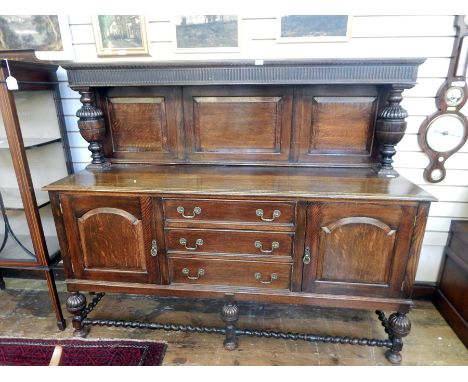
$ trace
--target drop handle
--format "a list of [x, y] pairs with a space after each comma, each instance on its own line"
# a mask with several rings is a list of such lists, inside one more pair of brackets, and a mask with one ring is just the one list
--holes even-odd
[[277, 218], [281, 216], [281, 211], [279, 210], [274, 210], [272, 216], [272, 218], [265, 218], [263, 209], [257, 209], [256, 212], [256, 216], [260, 217], [261, 220], [267, 222], [271, 222], [275, 220]]
[[190, 270], [187, 268], [183, 268], [182, 270], [182, 274], [186, 276], [188, 280], [197, 280], [201, 277], [205, 275], [205, 270], [202, 268], [198, 269], [197, 274], [197, 276], [190, 276]]
[[263, 280], [262, 279], [262, 274], [259, 272], [258, 272], [254, 274], [255, 279], [261, 283], [264, 284], [271, 284], [273, 281], [278, 279], [278, 277], [277, 273], [272, 273], [270, 276], [270, 280], [267, 281]]
[[197, 250], [200, 245], [201, 247], [204, 243], [205, 242], [201, 239], [197, 239], [195, 243], [195, 247], [187, 247], [187, 239], [183, 238], [180, 238], [179, 243], [183, 246], [188, 250], [193, 251]]
[[259, 249], [262, 253], [272, 253], [274, 250], [279, 248], [279, 242], [275, 241], [271, 243], [271, 249], [263, 249], [263, 246], [261, 242], [259, 241], [255, 241], [254, 244], [255, 248]]
[[203, 210], [199, 207], [195, 207], [193, 210], [192, 215], [185, 215], [185, 211], [184, 207], [180, 206], [177, 207], [177, 212], [182, 215], [182, 217], [189, 219], [192, 219], [196, 217], [196, 215], [200, 215], [202, 211]]
[[308, 264], [309, 264], [311, 260], [310, 251], [310, 247], [308, 246], [306, 246], [303, 258], [303, 263], [307, 265]]
[[157, 242], [156, 240], [152, 240], [152, 243], [150, 252], [151, 256], [156, 257], [158, 254]]

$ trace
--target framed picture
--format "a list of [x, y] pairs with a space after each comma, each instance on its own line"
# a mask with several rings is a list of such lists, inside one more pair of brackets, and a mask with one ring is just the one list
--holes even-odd
[[183, 15], [175, 18], [175, 34], [176, 48], [178, 52], [206, 52], [210, 51], [219, 52], [234, 52], [239, 51], [239, 29], [238, 16], [232, 15]]
[[134, 15], [99, 15], [93, 17], [93, 24], [97, 53], [98, 57], [112, 56], [145, 55], [149, 54], [146, 32], [146, 22], [144, 16]]
[[277, 41], [282, 42], [315, 42], [346, 41], [350, 39], [351, 23], [351, 16], [345, 15], [283, 15], [278, 20], [277, 31]]
[[64, 15], [0, 15], [0, 50], [34, 49], [37, 59], [48, 60], [69, 60], [73, 59], [73, 51], [70, 32], [69, 28], [68, 17]]

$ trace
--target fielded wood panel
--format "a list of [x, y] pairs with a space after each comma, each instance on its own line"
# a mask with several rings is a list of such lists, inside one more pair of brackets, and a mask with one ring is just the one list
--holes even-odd
[[363, 293], [369, 295], [398, 295], [402, 285], [408, 254], [416, 207], [367, 203], [337, 203], [311, 204], [308, 209], [306, 236], [306, 245], [310, 246], [312, 262], [304, 268], [303, 290], [318, 292]]
[[[320, 234], [319, 261], [316, 279], [328, 281], [340, 281], [352, 283], [368, 283], [387, 284], [389, 276], [390, 263], [395, 241], [395, 230], [388, 230], [376, 224], [369, 223], [370, 219], [346, 218], [337, 221], [338, 228], [328, 230], [326, 226], [322, 227]], [[350, 220], [346, 223], [342, 222], [346, 219]]]
[[[290, 285], [291, 264], [268, 263], [253, 261], [237, 261], [190, 258], [184, 258], [174, 257], [169, 259], [171, 271], [171, 280], [175, 283], [205, 284], [216, 285], [228, 285], [240, 287], [244, 286], [251, 287], [281, 289], [288, 289]], [[256, 278], [256, 273], [259, 273], [259, 279]], [[184, 272], [184, 268], [189, 270]], [[276, 273], [276, 277], [271, 275]]]
[[107, 98], [110, 117], [110, 127], [113, 140], [113, 145], [114, 151], [154, 151], [158, 152], [163, 151], [168, 151], [167, 143], [167, 129], [165, 107], [165, 102], [162, 97], [144, 98], [138, 98]]
[[214, 87], [184, 87], [184, 113], [188, 158], [195, 161], [221, 160], [246, 162], [257, 161], [288, 161], [290, 149], [293, 92], [291, 87], [237, 87], [233, 88], [212, 86]]
[[61, 200], [63, 207], [64, 222], [74, 276], [86, 279], [100, 279], [110, 281], [147, 282], [159, 282], [159, 273], [157, 259], [150, 256], [151, 246], [151, 241], [155, 236], [151, 225], [152, 207], [151, 197], [114, 197], [78, 195], [62, 195]]
[[373, 144], [374, 126], [379, 106], [379, 100], [377, 90], [373, 87], [362, 86], [353, 88], [345, 86], [338, 89], [333, 89], [320, 86], [311, 86], [298, 89], [295, 103], [296, 107], [295, 116], [296, 114], [295, 128], [297, 152], [297, 161], [305, 163], [327, 165], [367, 165], [374, 160], [375, 154]]
[[[370, 154], [374, 112], [377, 99], [370, 97], [314, 97], [313, 102], [311, 134], [309, 138], [309, 153], [319, 152], [332, 153], [346, 153], [368, 155]], [[336, 125], [336, 119], [343, 123]]]
[[105, 153], [107, 157], [119, 160], [142, 161], [164, 161], [177, 159], [179, 155], [180, 133], [180, 102], [177, 88], [163, 88], [155, 87], [140, 90], [136, 88], [122, 89], [112, 89], [108, 91], [104, 98], [100, 99], [99, 103], [105, 112], [107, 127], [107, 135], [104, 144]]

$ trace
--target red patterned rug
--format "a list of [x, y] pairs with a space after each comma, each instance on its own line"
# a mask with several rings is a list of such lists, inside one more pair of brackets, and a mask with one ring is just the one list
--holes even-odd
[[110, 340], [101, 341], [81, 340], [51, 340], [29, 339], [0, 338], [0, 365], [5, 366], [48, 366], [56, 345], [61, 345], [63, 349], [60, 366], [156, 366], [161, 365], [166, 349], [166, 344], [161, 342], [121, 340], [116, 341]]

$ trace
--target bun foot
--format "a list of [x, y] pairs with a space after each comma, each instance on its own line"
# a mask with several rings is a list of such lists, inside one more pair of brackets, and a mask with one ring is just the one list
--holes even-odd
[[90, 328], [86, 326], [82, 326], [81, 328], [77, 329], [74, 330], [73, 334], [75, 337], [86, 338], [90, 331]]
[[85, 338], [88, 334], [90, 330], [89, 327], [86, 327], [81, 323], [85, 316], [84, 312], [86, 307], [86, 297], [82, 293], [76, 292], [71, 292], [67, 300], [66, 305], [68, 312], [74, 315], [72, 320], [72, 324], [74, 328], [74, 337], [80, 337]]
[[400, 353], [403, 348], [403, 343], [402, 338], [407, 336], [410, 332], [411, 328], [411, 323], [405, 313], [401, 312], [395, 312], [390, 315], [388, 319], [384, 321], [384, 325], [388, 334], [389, 334], [389, 338], [392, 342], [391, 348], [385, 352], [386, 359], [393, 364], [400, 364], [402, 360], [402, 357]]
[[395, 364], [400, 364], [402, 360], [402, 357], [400, 353], [399, 352], [395, 352], [390, 349], [385, 352], [385, 356], [390, 363]]
[[225, 349], [231, 351], [232, 351], [238, 348], [239, 343], [237, 338], [236, 337], [234, 341], [227, 339], [224, 340], [223, 343]]

